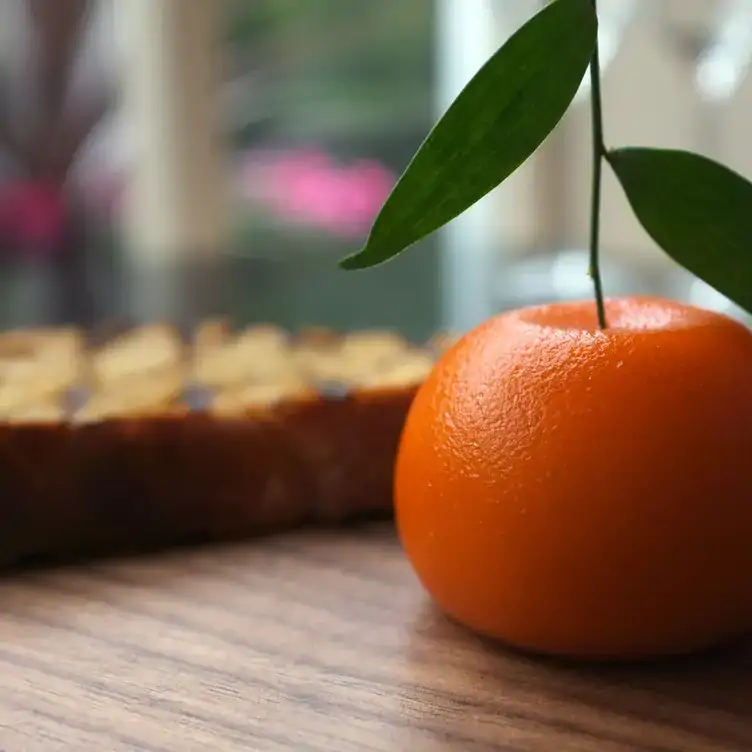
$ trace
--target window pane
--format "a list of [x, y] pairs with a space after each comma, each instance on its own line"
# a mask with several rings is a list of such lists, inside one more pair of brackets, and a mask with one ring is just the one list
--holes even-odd
[[244, 319], [272, 319], [292, 327], [313, 322], [343, 327], [394, 326], [414, 337], [426, 337], [436, 325], [436, 262], [431, 243], [382, 268], [363, 274], [347, 274], [337, 269], [336, 259], [357, 249], [386, 195], [432, 123], [432, 0], [385, 0], [320, 0], [312, 4], [289, 0], [268, 0], [252, 3], [236, 0], [229, 9], [227, 54], [232, 78], [227, 100], [233, 128], [233, 178], [236, 218], [234, 266], [243, 273], [235, 275], [233, 298]]
[[[358, 249], [379, 207], [432, 123], [433, 0], [315, 0], [225, 0], [222, 34], [223, 81], [216, 96], [217, 115], [228, 151], [226, 176], [232, 195], [232, 239], [211, 268], [190, 269], [178, 262], [140, 272], [127, 262], [122, 231], [124, 188], [139, 157], [139, 129], [112, 105], [91, 134], [82, 133], [82, 147], [54, 191], [63, 192], [65, 234], [37, 237], [39, 233], [1, 232], [3, 275], [1, 317], [3, 326], [72, 320], [89, 325], [114, 316], [142, 319], [164, 314], [177, 319], [223, 312], [237, 323], [265, 319], [295, 328], [308, 324], [328, 324], [347, 329], [369, 326], [393, 326], [414, 337], [425, 337], [436, 327], [437, 295], [436, 264], [432, 244], [369, 274], [348, 274], [337, 269], [337, 259]], [[184, 43], [182, 32], [158, 29], [151, 40], [136, 38], [123, 43], [119, 0], [100, 0], [95, 16], [82, 20], [79, 48], [66, 64], [73, 80], [65, 117], [89, 117], [88, 110], [104, 92], [116, 92], [128, 59]], [[47, 133], [58, 121], [26, 122], [31, 115], [44, 119], [49, 103], [28, 101], [41, 91], [35, 76], [46, 53], [21, 0], [13, 0], [2, 16], [8, 39], [0, 61], [10, 103], [4, 115], [8, 132]], [[52, 156], [41, 184], [29, 179], [33, 166], [0, 151], [0, 182], [5, 196], [23, 204], [35, 232], [60, 155], [49, 153], [48, 143], [33, 143], [29, 160]], [[182, 294], [176, 280], [188, 277], [196, 294]], [[179, 16], [186, 26], [197, 23], [194, 16]], [[173, 137], [185, 130], [185, 123], [176, 122]], [[157, 202], [176, 198], [157, 192]], [[177, 249], [176, 259], [192, 249]], [[190, 151], [177, 161], [191, 161]]]

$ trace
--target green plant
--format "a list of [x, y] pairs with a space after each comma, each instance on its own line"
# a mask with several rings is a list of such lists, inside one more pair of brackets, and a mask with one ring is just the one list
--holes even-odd
[[552, 0], [505, 43], [465, 87], [422, 144], [379, 213], [363, 249], [339, 262], [344, 269], [362, 269], [383, 263], [458, 216], [502, 182], [536, 151], [566, 112], [589, 66], [592, 79], [593, 146], [593, 178], [591, 224], [591, 267], [600, 326], [606, 326], [598, 263], [601, 173], [604, 162], [614, 171], [637, 217], [654, 241], [673, 259], [747, 311], [752, 312], [752, 184], [725, 166], [687, 151], [631, 147], [608, 149], [603, 140], [600, 94], [596, 0]]

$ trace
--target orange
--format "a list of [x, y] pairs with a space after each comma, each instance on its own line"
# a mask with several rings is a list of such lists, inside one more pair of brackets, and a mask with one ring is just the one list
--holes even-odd
[[718, 314], [660, 299], [632, 298], [607, 301], [608, 330], [598, 331], [594, 303], [566, 303], [529, 308], [500, 315], [469, 333], [446, 353], [416, 396], [405, 426], [396, 465], [395, 500], [398, 529], [406, 554], [426, 589], [443, 611], [476, 631], [526, 650], [581, 658], [630, 659], [689, 652], [740, 636], [752, 628], [752, 333], [744, 326]]

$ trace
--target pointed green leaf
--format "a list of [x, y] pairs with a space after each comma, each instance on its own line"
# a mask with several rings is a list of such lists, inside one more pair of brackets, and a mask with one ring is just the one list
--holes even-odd
[[345, 269], [361, 269], [384, 262], [461, 214], [515, 171], [541, 144], [563, 116], [576, 93], [586, 70], [596, 42], [597, 22], [591, 0], [554, 0], [523, 26], [481, 69], [459, 95], [425, 140], [382, 208], [363, 249], [339, 263]]
[[640, 223], [660, 247], [674, 260], [747, 311], [752, 313], [752, 183], [726, 167], [707, 158], [686, 151], [640, 148], [623, 148], [609, 152], [608, 158]]

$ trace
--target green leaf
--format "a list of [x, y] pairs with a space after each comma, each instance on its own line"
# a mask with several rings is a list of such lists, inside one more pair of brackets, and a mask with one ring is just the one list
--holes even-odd
[[344, 269], [361, 269], [383, 263], [461, 214], [513, 173], [541, 144], [561, 119], [574, 97], [588, 66], [597, 38], [597, 20], [590, 0], [554, 0], [530, 20], [505, 43], [469, 82], [427, 137], [381, 209], [363, 249], [339, 262]]
[[726, 167], [707, 158], [686, 151], [639, 148], [623, 148], [609, 152], [608, 160], [615, 172], [639, 221], [656, 243], [674, 260], [747, 311], [752, 313], [752, 183]]

